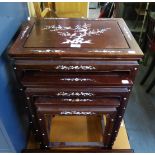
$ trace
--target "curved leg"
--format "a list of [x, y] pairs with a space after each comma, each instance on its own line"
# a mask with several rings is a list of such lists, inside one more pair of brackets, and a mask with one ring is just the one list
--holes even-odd
[[113, 123], [114, 123], [113, 126], [112, 135], [109, 143], [111, 146], [111, 148], [114, 143], [118, 134], [120, 126], [121, 126], [121, 123], [124, 115], [128, 100], [129, 96], [129, 94], [126, 94], [126, 95], [122, 97], [121, 102], [121, 106], [117, 108], [116, 115], [116, 116]]
[[152, 60], [148, 70], [147, 71], [147, 72], [144, 77], [140, 84], [143, 85], [147, 79], [149, 75], [150, 75], [153, 70], [153, 69], [155, 66], [155, 55]]
[[26, 107], [28, 110], [29, 117], [30, 123], [32, 129], [32, 133], [33, 133], [35, 138], [39, 143], [40, 139], [40, 136], [38, 132], [38, 125], [36, 121], [37, 119], [35, 111], [32, 102], [33, 104], [33, 101], [32, 96], [26, 96]]
[[39, 111], [37, 111], [38, 122], [39, 126], [39, 132], [41, 139], [41, 146], [40, 144], [41, 149], [47, 149], [49, 146], [49, 139], [48, 134], [46, 128], [45, 119], [44, 114]]
[[106, 124], [103, 136], [103, 140], [104, 146], [105, 147], [108, 149], [111, 149], [113, 144], [113, 142], [111, 142], [112, 135], [113, 129], [114, 131], [114, 126], [115, 122], [116, 112], [115, 112], [111, 114], [107, 114], [106, 117]]

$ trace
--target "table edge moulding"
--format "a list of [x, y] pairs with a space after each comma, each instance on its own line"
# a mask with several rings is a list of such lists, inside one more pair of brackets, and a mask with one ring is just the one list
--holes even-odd
[[133, 59], [140, 59], [144, 56], [141, 50], [135, 40], [126, 24], [123, 19], [119, 18], [105, 19], [66, 19], [59, 18], [55, 19], [56, 18], [46, 19], [41, 19], [44, 20], [68, 20], [75, 21], [79, 20], [83, 21], [87, 20], [92, 21], [106, 21], [113, 20], [117, 22], [123, 33], [125, 38], [129, 45], [129, 48], [125, 49], [115, 49], [94, 49], [90, 50], [89, 48], [83, 48], [84, 52], [81, 52], [81, 48], [76, 47], [66, 48], [65, 49], [59, 48], [38, 48], [40, 49], [32, 48], [28, 47], [24, 48], [24, 45], [32, 30], [34, 25], [38, 22], [38, 19], [33, 18], [29, 21], [28, 21], [22, 25], [20, 34], [14, 44], [11, 48], [9, 52], [10, 56], [25, 57], [27, 56], [36, 57], [36, 56], [42, 58], [52, 56], [56, 58], [63, 58], [69, 57], [67, 58], [74, 56], [74, 58], [83, 57], [92, 58], [93, 56], [93, 59], [98, 58], [102, 59], [107, 58], [127, 58], [132, 60]]

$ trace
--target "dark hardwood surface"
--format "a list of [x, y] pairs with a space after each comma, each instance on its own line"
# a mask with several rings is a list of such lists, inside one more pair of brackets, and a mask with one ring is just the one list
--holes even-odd
[[[64, 32], [63, 28], [67, 27], [69, 29], [66, 29], [68, 33], [76, 33], [76, 35], [80, 35], [81, 32], [78, 32], [78, 26], [80, 30], [85, 28], [92, 31], [96, 31], [94, 32], [97, 34], [92, 37], [91, 35], [85, 37], [85, 40], [92, 40], [92, 43], [89, 44], [85, 43], [81, 45], [81, 48], [88, 48], [90, 49], [95, 48], [100, 49], [98, 48], [111, 49], [124, 49], [129, 48], [128, 44], [127, 44], [125, 39], [116, 20], [110, 21], [109, 20], [101, 21], [96, 22], [95, 20], [80, 20], [82, 19], [76, 20], [72, 20], [70, 19], [67, 23], [66, 20], [56, 20], [52, 19], [54, 20], [42, 20], [37, 22], [33, 27], [30, 35], [26, 41], [24, 45], [24, 47], [31, 48], [36, 48], [34, 47], [41, 48], [70, 48], [70, 44], [62, 44], [66, 39], [67, 36], [61, 36], [56, 32], [58, 31], [51, 27], [53, 26], [58, 27], [59, 30], [62, 34]], [[97, 35], [98, 30], [100, 29], [104, 31], [104, 30], [106, 31], [100, 34], [102, 35]], [[113, 36], [114, 32], [117, 38], [116, 40]], [[106, 39], [108, 38], [112, 38], [110, 40]]]
[[14, 65], [15, 65], [16, 69], [21, 70], [21, 69], [28, 70], [36, 70], [56, 72], [91, 72], [116, 71], [124, 71], [133, 70], [138, 67], [138, 65], [137, 61], [121, 61], [123, 60], [117, 61], [110, 61], [88, 60], [49, 60], [33, 60], [29, 59], [31, 60], [17, 60]]
[[76, 106], [76, 104], [85, 106], [90, 105], [90, 106], [94, 105], [99, 106], [105, 105], [103, 106], [114, 106], [118, 107], [120, 105], [120, 101], [119, 97], [117, 98], [108, 98], [104, 97], [106, 98], [101, 98], [90, 100], [92, 99], [86, 99], [80, 100], [78, 97], [74, 99], [63, 98], [63, 99], [54, 98], [54, 99], [50, 97], [39, 97], [35, 100], [35, 104], [40, 105], [56, 105], [54, 106], [58, 105], [59, 107], [59, 105], [63, 106], [63, 105], [65, 106], [66, 104], [70, 106]]
[[[109, 107], [99, 106], [85, 106], [77, 107], [73, 105], [74, 106], [66, 106], [68, 105], [62, 106], [61, 104], [61, 107], [57, 106], [50, 105], [45, 104], [39, 105], [41, 104], [35, 104], [37, 109], [37, 112], [39, 112], [47, 114], [59, 114], [64, 111], [72, 111], [70, 112], [77, 110], [75, 111], [82, 112], [94, 112], [95, 116], [98, 112], [100, 114], [104, 114], [108, 113], [108, 114], [112, 113], [116, 111], [116, 108], [114, 108], [115, 106], [113, 105], [112, 107], [108, 106]], [[70, 114], [73, 115], [78, 115], [76, 114]], [[63, 115], [62, 113], [61, 115]], [[69, 113], [68, 115], [70, 115]], [[93, 113], [92, 114], [93, 116]]]
[[[89, 98], [109, 96], [110, 97], [121, 97], [119, 96], [123, 97], [121, 98], [126, 97], [126, 96], [129, 92], [128, 88], [108, 88], [103, 88], [87, 87], [89, 88], [81, 87], [76, 88], [78, 87], [67, 88], [61, 87], [51, 88], [51, 86], [47, 87], [48, 86], [44, 87], [36, 87], [32, 88], [30, 87], [26, 88], [25, 92], [27, 96], [34, 96], [32, 95], [41, 96], [49, 96], [61, 98], [67, 97], [67, 98], [71, 97], [72, 98], [80, 97], [81, 98]], [[83, 96], [81, 93], [81, 92], [86, 93], [92, 93], [89, 95], [90, 94]], [[74, 94], [77, 93], [78, 93], [78, 95]], [[66, 93], [68, 94], [63, 94]], [[73, 95], [71, 94], [74, 93]], [[79, 95], [80, 94], [82, 95]]]
[[[119, 18], [95, 20], [91, 19], [43, 19], [42, 21], [38, 21], [34, 18], [29, 21], [22, 26], [21, 31], [16, 41], [9, 51], [9, 55], [13, 57], [50, 57], [48, 56], [57, 57], [68, 57], [72, 56], [77, 57], [110, 58], [115, 58], [124, 57], [128, 58], [139, 59], [143, 56], [142, 52], [128, 28], [124, 21]], [[89, 49], [83, 42], [80, 47], [71, 47], [66, 44], [67, 48], [61, 47], [63, 44], [60, 42], [56, 38], [57, 38], [58, 34], [54, 32], [49, 32], [49, 30], [44, 30], [48, 32], [46, 32], [42, 29], [41, 25], [45, 25], [45, 23], [52, 25], [53, 22], [59, 25], [62, 23], [66, 26], [68, 25], [73, 26], [77, 24], [75, 23], [81, 24], [85, 22], [88, 22], [92, 24], [90, 30], [92, 27], [96, 31], [103, 29], [107, 27], [111, 28], [100, 35], [89, 36], [95, 40], [95, 44], [93, 41], [89, 45]], [[44, 48], [43, 42], [46, 46]], [[35, 36], [38, 39], [34, 39]], [[54, 47], [48, 47], [49, 45]], [[55, 51], [59, 49], [61, 51]]]
[[54, 85], [58, 86], [59, 85], [74, 86], [72, 85], [81, 86], [113, 86], [113, 87], [117, 86], [128, 87], [132, 86], [133, 83], [132, 80], [129, 79], [129, 74], [125, 75], [127, 76], [122, 76], [122, 77], [116, 74], [116, 75], [111, 74], [103, 75], [76, 75], [78, 74], [66, 75], [47, 75], [45, 79], [44, 75], [46, 74], [40, 74], [42, 75], [37, 75], [33, 76], [29, 75], [25, 75], [22, 80], [22, 84], [26, 87], [32, 86], [43, 85], [50, 85], [54, 87]]
[[[111, 149], [117, 135], [127, 104], [129, 96], [138, 68], [138, 62], [143, 56], [142, 52], [129, 30], [123, 19], [116, 18], [110, 19], [44, 19], [38, 20], [33, 18], [21, 27], [21, 31], [14, 44], [10, 49], [9, 54], [19, 83], [19, 87], [24, 90], [26, 101], [26, 105], [29, 110], [29, 115], [32, 122], [34, 134], [37, 136], [41, 143], [41, 148], [49, 148], [54, 146], [49, 143], [48, 133], [50, 129], [46, 125], [45, 115], [49, 115], [53, 118], [53, 115], [93, 115], [106, 116], [106, 125], [104, 130], [103, 128], [103, 139], [102, 143], [105, 149], [107, 148]], [[62, 143], [67, 147], [69, 144], [65, 142]], [[92, 147], [96, 147], [96, 144], [91, 143]], [[83, 147], [89, 145], [87, 142]], [[101, 122], [103, 125], [103, 121], [101, 118]]]

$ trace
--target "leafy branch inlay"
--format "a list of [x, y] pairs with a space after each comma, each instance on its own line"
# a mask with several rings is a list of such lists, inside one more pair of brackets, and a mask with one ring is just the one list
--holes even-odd
[[95, 81], [89, 78], [63, 78], [59, 80], [66, 81], [70, 81], [74, 82], [73, 81], [77, 82], [81, 81], [79, 82], [86, 81]]
[[56, 66], [56, 69], [65, 70], [81, 70], [79, 69], [86, 70], [93, 70], [97, 69], [93, 66], [82, 66], [84, 65], [78, 66], [69, 66], [60, 65]]
[[31, 50], [32, 52], [36, 52], [40, 53], [44, 52], [45, 53], [63, 53], [65, 51], [61, 50], [53, 50], [47, 49], [45, 50]]
[[29, 28], [29, 27], [28, 25], [22, 33], [20, 38], [23, 39], [25, 35]]
[[[64, 37], [65, 41], [62, 42], [62, 44], [78, 45], [85, 44], [91, 44], [93, 43], [92, 40], [88, 39], [85, 38], [88, 37], [89, 37], [93, 35], [98, 35], [102, 34], [107, 31], [111, 29], [112, 28], [101, 28], [93, 29], [91, 28], [91, 24], [89, 24], [85, 23], [81, 25], [79, 24], [73, 27], [69, 26], [55, 25], [47, 25], [41, 30], [48, 30], [52, 32], [56, 31], [58, 34], [59, 35]], [[74, 47], [78, 47], [80, 46], [76, 46]], [[67, 31], [70, 30], [72, 31]]]
[[78, 99], [63, 99], [63, 101], [74, 102], [85, 102], [89, 101], [90, 102], [94, 100], [88, 99], [82, 99], [76, 98]]
[[58, 95], [56, 96], [69, 96], [67, 97], [72, 96], [94, 96], [94, 94], [93, 93], [83, 92], [73, 92], [69, 93], [65, 92], [60, 92], [56, 94]]
[[59, 114], [64, 115], [92, 115], [97, 113], [91, 112], [87, 112], [73, 111], [63, 111]]
[[112, 50], [114, 51], [106, 50], [96, 50], [92, 51], [88, 51], [88, 52], [93, 53], [120, 53], [122, 51], [116, 51]]

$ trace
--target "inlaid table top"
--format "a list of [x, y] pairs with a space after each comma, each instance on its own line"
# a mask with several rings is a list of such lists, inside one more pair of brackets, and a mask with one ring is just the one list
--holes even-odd
[[27, 56], [39, 56], [44, 57], [48, 56], [69, 57], [99, 57], [103, 58], [110, 57], [119, 57], [138, 58], [142, 57], [142, 53], [139, 47], [131, 33], [128, 28], [123, 19], [119, 18], [105, 19], [83, 19], [51, 18], [46, 18], [38, 20], [36, 18], [32, 18], [24, 24], [21, 28], [21, 32], [9, 52], [10, 56], [18, 56], [22, 57]]

